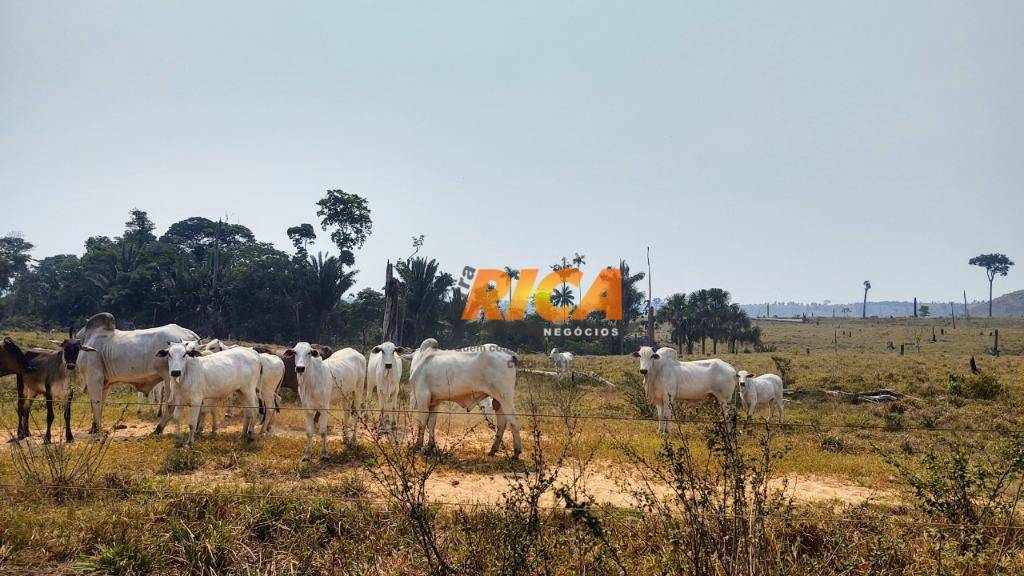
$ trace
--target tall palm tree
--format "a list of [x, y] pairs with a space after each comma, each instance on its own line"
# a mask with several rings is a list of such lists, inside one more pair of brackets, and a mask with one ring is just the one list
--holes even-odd
[[641, 308], [645, 300], [645, 294], [637, 286], [647, 275], [643, 272], [631, 274], [630, 268], [625, 260], [620, 260], [619, 267], [621, 287], [622, 309], [622, 319], [618, 321], [618, 334], [619, 354], [624, 353], [625, 337], [632, 322], [641, 315]]
[[518, 280], [520, 277], [520, 271], [508, 266], [504, 266], [504, 273], [508, 283], [509, 291], [509, 305], [506, 313], [507, 318], [512, 306], [514, 293], [513, 292], [513, 280]]
[[312, 288], [310, 301], [318, 319], [316, 336], [319, 341], [322, 337], [330, 314], [340, 301], [345, 292], [353, 285], [356, 271], [352, 270], [345, 270], [341, 260], [336, 256], [329, 256], [325, 258], [323, 252], [318, 252], [316, 257], [309, 256], [313, 270], [315, 282]]
[[397, 264], [396, 269], [401, 284], [406, 313], [404, 320], [407, 326], [403, 333], [405, 342], [416, 343], [419, 339], [427, 337], [427, 333], [435, 329], [441, 314], [441, 309], [449, 290], [456, 283], [451, 275], [440, 271], [438, 262], [433, 259], [428, 260], [424, 257], [415, 257], [408, 260], [401, 261]]
[[871, 288], [871, 284], [869, 280], [865, 280], [863, 283], [864, 289], [864, 295], [862, 309], [862, 318], [866, 318], [866, 304], [868, 292]]

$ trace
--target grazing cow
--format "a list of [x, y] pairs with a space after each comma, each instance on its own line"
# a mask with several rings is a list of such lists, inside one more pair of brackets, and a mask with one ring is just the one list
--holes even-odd
[[553, 348], [549, 354], [549, 358], [553, 361], [559, 378], [569, 378], [574, 380], [573, 368], [574, 362], [574, 356], [572, 352], [562, 352], [557, 348]]
[[488, 454], [493, 456], [501, 445], [506, 424], [511, 426], [514, 443], [514, 453], [517, 457], [522, 451], [520, 435], [515, 410], [516, 356], [493, 344], [487, 344], [475, 348], [470, 351], [440, 350], [435, 339], [429, 338], [423, 341], [412, 362], [410, 381], [411, 388], [410, 407], [416, 410], [418, 417], [418, 427], [415, 449], [421, 448], [425, 429], [429, 428], [428, 453], [436, 447], [435, 430], [438, 404], [445, 401], [457, 403], [468, 411], [481, 400], [490, 396], [497, 422], [495, 439]]
[[[251, 440], [259, 398], [259, 390], [262, 367], [259, 354], [249, 348], [236, 348], [205, 356], [187, 343], [178, 342], [158, 351], [156, 356], [167, 360], [170, 376], [176, 380], [173, 415], [176, 421], [180, 421], [182, 405], [190, 407], [190, 419], [188, 445], [192, 445], [203, 405], [238, 393], [244, 404], [244, 419], [242, 433], [244, 440]], [[212, 431], [216, 434], [216, 418], [212, 417]]]
[[655, 352], [651, 347], [643, 346], [631, 355], [640, 359], [639, 371], [644, 377], [645, 396], [657, 409], [660, 434], [668, 434], [668, 423], [671, 419], [674, 402], [681, 400], [691, 402], [703, 400], [706, 396], [711, 395], [717, 399], [726, 418], [729, 414], [729, 403], [735, 389], [736, 381], [736, 371], [730, 364], [718, 359], [714, 359], [683, 362], [678, 360], [675, 349], [668, 347], [661, 348]]
[[54, 419], [53, 404], [54, 398], [65, 401], [64, 412], [65, 438], [68, 443], [74, 441], [70, 422], [71, 404], [73, 390], [70, 384], [70, 376], [76, 369], [80, 352], [96, 352], [93, 348], [83, 345], [78, 339], [70, 338], [58, 343], [61, 347], [56, 350], [32, 348], [25, 353], [25, 357], [31, 370], [24, 374], [18, 390], [18, 425], [17, 438], [21, 439], [29, 436], [29, 423], [31, 406], [36, 396], [43, 395], [46, 401], [47, 414], [46, 421], [46, 430], [43, 440], [46, 444], [50, 444], [52, 423]]
[[322, 443], [321, 460], [329, 459], [327, 437], [330, 403], [334, 385], [334, 380], [330, 370], [326, 365], [319, 350], [306, 342], [300, 342], [284, 352], [284, 357], [293, 361], [298, 386], [297, 390], [300, 402], [305, 411], [307, 446], [301, 460], [305, 462], [311, 460], [314, 427], [318, 425]]
[[757, 406], [768, 405], [767, 421], [770, 422], [775, 409], [777, 408], [779, 417], [779, 425], [783, 424], [784, 387], [782, 379], [777, 375], [769, 373], [755, 377], [746, 371], [742, 370], [736, 373], [740, 389], [739, 396], [748, 416], [748, 421], [752, 419]]
[[163, 383], [166, 393], [161, 404], [163, 415], [154, 433], [161, 433], [170, 416], [166, 408], [168, 397], [173, 395], [166, 358], [156, 356], [157, 352], [165, 348], [171, 342], [198, 340], [198, 334], [174, 324], [148, 329], [125, 331], [117, 330], [113, 315], [107, 313], [99, 313], [90, 318], [82, 329], [77, 332], [75, 337], [98, 352], [82, 356], [79, 367], [82, 371], [86, 389], [89, 394], [93, 417], [91, 432], [98, 433], [101, 428], [103, 406], [110, 386], [117, 383], [132, 384], [137, 390], [147, 394], [158, 384]]
[[346, 440], [355, 443], [359, 414], [362, 408], [363, 396], [367, 370], [367, 362], [363, 354], [352, 348], [345, 348], [334, 353], [324, 361], [331, 374], [335, 388], [341, 393], [343, 413], [343, 434]]
[[368, 364], [366, 382], [366, 398], [368, 399], [373, 390], [376, 390], [380, 408], [380, 425], [385, 427], [386, 417], [392, 430], [397, 429], [397, 416], [399, 388], [403, 370], [403, 363], [401, 355], [407, 351], [404, 347], [396, 346], [391, 342], [384, 342], [371, 350]]

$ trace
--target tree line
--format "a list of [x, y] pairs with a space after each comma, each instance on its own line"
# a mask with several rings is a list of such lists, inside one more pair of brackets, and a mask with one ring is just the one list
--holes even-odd
[[[354, 253], [372, 233], [371, 211], [364, 197], [331, 189], [317, 204], [320, 230], [328, 235], [333, 253], [313, 249], [319, 241], [315, 225], [304, 222], [285, 229], [294, 249], [290, 253], [258, 240], [247, 226], [195, 216], [173, 223], [158, 238], [155, 224], [145, 210], [132, 209], [120, 237], [94, 236], [86, 240], [83, 254], [60, 254], [32, 260], [33, 243], [14, 233], [0, 238], [0, 326], [8, 328], [43, 329], [79, 326], [91, 315], [104, 310], [113, 314], [123, 330], [177, 322], [209, 337], [280, 343], [302, 340], [366, 348], [381, 341], [385, 301], [383, 292], [369, 287], [351, 294], [357, 276]], [[453, 275], [443, 270], [437, 260], [419, 253], [425, 238], [413, 237], [413, 253], [394, 265], [399, 286], [397, 343], [414, 346], [427, 337], [437, 337], [447, 348], [490, 342], [520, 350], [538, 351], [558, 347], [591, 354], [622, 353], [643, 343], [644, 315], [649, 300], [639, 286], [646, 274], [632, 271], [626, 261], [619, 261], [624, 317], [614, 323], [619, 335], [600, 339], [544, 336], [545, 323], [530, 305], [522, 322], [462, 320], [466, 298]], [[694, 343], [711, 340], [713, 353], [721, 340], [735, 350], [740, 343], [760, 343], [759, 332], [723, 289], [712, 289], [670, 297], [656, 317], [672, 326], [672, 339], [692, 353]], [[553, 305], [573, 307], [579, 300], [571, 285], [562, 285], [550, 295]], [[565, 322], [567, 328], [607, 327], [609, 323], [597, 312], [584, 320]], [[562, 258], [550, 267], [555, 271], [584, 265], [585, 257], [577, 253], [571, 258]], [[518, 271], [509, 266], [504, 270], [510, 284], [518, 279]]]

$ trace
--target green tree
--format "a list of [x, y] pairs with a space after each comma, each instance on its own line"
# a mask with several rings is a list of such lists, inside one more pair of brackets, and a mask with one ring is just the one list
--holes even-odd
[[321, 219], [320, 223], [323, 230], [333, 229], [329, 235], [341, 253], [340, 259], [346, 265], [351, 265], [354, 261], [353, 251], [362, 246], [372, 231], [371, 214], [366, 200], [358, 195], [348, 193], [340, 190], [328, 190], [325, 197], [317, 202], [319, 208], [317, 214]]
[[1005, 277], [1008, 273], [1010, 267], [1014, 266], [1014, 262], [1008, 258], [1005, 254], [997, 253], [982, 254], [970, 259], [968, 264], [981, 267], [986, 270], [986, 274], [989, 284], [989, 305], [988, 316], [992, 317], [993, 281], [997, 275]]
[[346, 271], [340, 258], [336, 256], [326, 256], [319, 252], [316, 257], [310, 256], [310, 261], [314, 275], [315, 283], [312, 288], [310, 300], [316, 317], [316, 335], [318, 342], [324, 334], [329, 315], [336, 307], [344, 294], [354, 283], [355, 271]]
[[673, 342], [677, 345], [679, 352], [683, 354], [683, 345], [687, 345], [686, 354], [692, 354], [692, 343], [689, 325], [694, 316], [694, 312], [685, 293], [676, 293], [668, 297], [657, 312], [657, 321], [667, 323], [672, 327], [671, 336]]
[[395, 268], [401, 285], [404, 315], [401, 341], [417, 346], [421, 340], [434, 334], [438, 327], [450, 288], [455, 285], [455, 280], [450, 274], [441, 271], [436, 260], [423, 257], [414, 257], [408, 260], [399, 261]]
[[29, 253], [35, 246], [23, 239], [20, 235], [12, 233], [0, 238], [0, 296], [4, 295], [12, 286], [17, 276], [28, 272], [31, 259]]
[[866, 280], [863, 283], [864, 289], [864, 293], [862, 309], [862, 318], [866, 318], [866, 304], [868, 292], [872, 288], [870, 281]]
[[919, 315], [922, 317], [928, 317], [930, 314], [930, 306], [923, 304], [919, 306]]
[[646, 276], [644, 272], [632, 274], [629, 266], [625, 260], [620, 260], [619, 266], [622, 303], [622, 319], [618, 321], [618, 350], [620, 354], [625, 352], [625, 339], [630, 330], [631, 324], [641, 315], [646, 298], [646, 294], [637, 287]]
[[299, 225], [291, 227], [287, 229], [287, 234], [296, 250], [296, 257], [304, 260], [308, 255], [308, 249], [309, 245], [313, 244], [316, 238], [316, 234], [312, 225], [308, 223], [304, 223]]

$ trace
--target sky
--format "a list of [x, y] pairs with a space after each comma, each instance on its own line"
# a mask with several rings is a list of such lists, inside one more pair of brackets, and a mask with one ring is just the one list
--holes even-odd
[[[160, 231], [188, 216], [223, 217], [251, 228], [258, 238], [290, 250], [285, 228], [317, 219], [315, 201], [334, 188], [368, 198], [374, 233], [357, 253], [358, 288], [382, 286], [385, 262], [409, 255], [412, 235], [426, 235], [423, 251], [457, 276], [462, 268], [546, 268], [564, 255], [585, 254], [584, 289], [600, 268], [624, 260], [643, 270], [650, 246], [654, 296], [715, 286], [729, 289], [737, 301], [859, 301], [867, 278], [873, 300], [956, 300], [987, 295], [987, 279], [966, 261], [981, 252], [1004, 252], [1021, 264], [996, 283], [996, 294], [1024, 287], [1024, 1], [783, 2], [515, 2], [376, 3], [152, 2], [48, 2], [0, 1], [0, 234], [17, 231], [36, 246], [33, 257], [80, 252], [89, 235], [119, 235], [133, 206], [148, 211]], [[332, 250], [327, 232], [312, 249]]]

